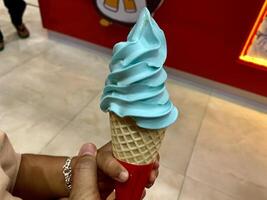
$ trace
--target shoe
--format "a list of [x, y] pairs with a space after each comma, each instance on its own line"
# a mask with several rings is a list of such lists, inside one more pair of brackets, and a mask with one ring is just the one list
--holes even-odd
[[18, 36], [23, 39], [28, 38], [30, 35], [30, 33], [26, 26], [23, 24], [16, 26], [15, 27], [17, 31]]
[[0, 41], [0, 51], [4, 50], [4, 41]]
[[4, 40], [0, 40], [0, 50], [1, 52], [4, 48]]

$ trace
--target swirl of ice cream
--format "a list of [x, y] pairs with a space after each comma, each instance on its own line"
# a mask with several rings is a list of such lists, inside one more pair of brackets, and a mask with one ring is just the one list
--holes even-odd
[[176, 108], [169, 99], [169, 95], [165, 86], [165, 82], [167, 78], [167, 74], [163, 68], [167, 53], [165, 36], [163, 32], [159, 27], [151, 16], [148, 10], [145, 7], [140, 14], [138, 21], [129, 34], [126, 42], [120, 42], [114, 46], [112, 60], [110, 64], [110, 73], [106, 80], [105, 86], [101, 100], [100, 106], [103, 111], [108, 112], [113, 112], [122, 117], [128, 116], [134, 119], [139, 127], [150, 129], [158, 129], [165, 128], [171, 124], [174, 123], [178, 116], [178, 112]]

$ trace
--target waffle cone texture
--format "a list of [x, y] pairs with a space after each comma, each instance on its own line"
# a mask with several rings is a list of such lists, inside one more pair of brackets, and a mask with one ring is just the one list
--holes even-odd
[[149, 164], [155, 160], [165, 134], [165, 129], [147, 129], [141, 128], [137, 126], [134, 120], [129, 117], [122, 118], [111, 112], [110, 115], [110, 122], [112, 142], [113, 153], [115, 157], [119, 160], [132, 164], [141, 165]]

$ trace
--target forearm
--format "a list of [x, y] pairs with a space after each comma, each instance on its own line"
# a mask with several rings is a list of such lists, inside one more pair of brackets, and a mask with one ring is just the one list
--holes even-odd
[[[61, 157], [45, 156], [37, 155], [23, 154], [17, 179], [16, 184], [14, 190], [14, 195], [26, 200], [50, 200], [68, 196], [69, 193], [65, 185], [64, 177], [62, 173], [62, 167], [67, 157]], [[73, 158], [72, 166], [75, 162], [76, 158]]]

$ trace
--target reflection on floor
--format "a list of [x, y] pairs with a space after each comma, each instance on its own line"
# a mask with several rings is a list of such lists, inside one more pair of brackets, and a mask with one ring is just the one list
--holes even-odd
[[[75, 155], [82, 144], [89, 141], [96, 143], [99, 147], [109, 140], [109, 131], [108, 116], [99, 110], [99, 100], [105, 77], [108, 72], [108, 63], [111, 55], [93, 49], [86, 45], [80, 45], [73, 42], [48, 37], [47, 31], [42, 28], [38, 11], [38, 7], [29, 6], [25, 16], [25, 21], [31, 31], [31, 38], [24, 40], [19, 40], [10, 24], [7, 12], [1, 2], [0, 7], [0, 24], [5, 36], [6, 48], [0, 55], [0, 128], [7, 133], [18, 152], [27, 152], [60, 155]], [[179, 109], [181, 114], [177, 123], [169, 128], [161, 150], [161, 164], [160, 175], [156, 183], [148, 193], [146, 199], [151, 200], [255, 200], [267, 200], [267, 108], [258, 106], [241, 98], [235, 98], [210, 88], [205, 88], [178, 77], [176, 80], [169, 80], [167, 85], [174, 103]]]

